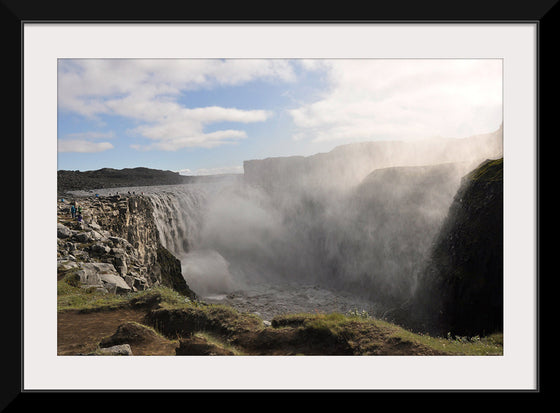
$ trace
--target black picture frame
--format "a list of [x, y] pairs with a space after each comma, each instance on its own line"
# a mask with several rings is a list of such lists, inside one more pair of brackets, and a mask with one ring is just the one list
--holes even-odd
[[409, 1], [377, 4], [372, 7], [365, 3], [355, 7], [345, 3], [343, 8], [335, 4], [322, 4], [320, 12], [314, 8], [295, 13], [288, 3], [283, 4], [282, 10], [258, 8], [251, 13], [234, 4], [192, 11], [186, 3], [162, 1], [157, 4], [135, 3], [132, 9], [129, 2], [99, 1], [90, 6], [67, 0], [57, 2], [0, 0], [2, 34], [5, 41], [5, 66], [12, 79], [20, 79], [20, 83], [13, 81], [8, 85], [11, 98], [6, 119], [10, 119], [15, 135], [19, 130], [20, 144], [13, 149], [20, 152], [20, 200], [21, 204], [20, 227], [20, 276], [5, 276], [4, 296], [1, 301], [4, 318], [4, 330], [10, 338], [2, 340], [2, 369], [3, 385], [0, 391], [0, 411], [20, 411], [30, 408], [37, 400], [53, 406], [59, 403], [73, 408], [100, 398], [99, 392], [33, 392], [23, 391], [22, 283], [24, 274], [23, 261], [23, 226], [33, 224], [23, 221], [23, 108], [23, 58], [22, 27], [26, 22], [98, 24], [120, 22], [128, 23], [175, 22], [205, 23], [218, 22], [236, 23], [295, 24], [304, 22], [320, 24], [328, 22], [397, 24], [402, 23], [432, 23], [451, 24], [474, 23], [535, 23], [537, 27], [537, 166], [537, 291], [538, 295], [537, 352], [537, 385], [534, 391], [410, 391], [293, 391], [229, 391], [167, 392], [163, 391], [145, 392], [103, 392], [103, 398], [113, 396], [121, 400], [134, 400], [138, 406], [146, 406], [149, 401], [159, 398], [156, 405], [162, 400], [194, 401], [195, 396], [205, 399], [214, 398], [209, 393], [220, 393], [226, 399], [235, 396], [263, 396], [290, 401], [290, 396], [316, 395], [327, 401], [333, 396], [366, 396], [395, 398], [397, 392], [424, 396], [436, 393], [438, 398], [474, 393], [487, 396], [506, 395], [511, 401], [516, 397], [542, 397], [547, 386], [543, 385], [544, 372], [541, 367], [540, 276], [540, 166], [541, 162], [540, 137], [545, 130], [551, 130], [554, 105], [547, 105], [558, 90], [558, 78], [553, 60], [558, 32], [558, 0], [550, 0], [535, 2], [481, 1], [477, 0], [461, 3], [435, 0], [424, 2]]

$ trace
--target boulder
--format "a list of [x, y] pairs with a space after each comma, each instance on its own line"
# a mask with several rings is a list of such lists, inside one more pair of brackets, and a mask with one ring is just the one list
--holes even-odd
[[123, 277], [128, 285], [132, 288], [133, 291], [142, 291], [148, 289], [149, 287], [148, 280], [147, 282], [146, 277], [142, 277], [140, 276], [136, 273], [131, 272]]
[[57, 237], [60, 238], [68, 238], [72, 236], [72, 230], [71, 230], [61, 223], [59, 223], [61, 222], [57, 223]]
[[117, 293], [131, 291], [131, 287], [121, 278], [112, 264], [91, 262], [92, 263], [82, 263], [80, 268], [77, 272], [80, 278], [81, 283], [86, 286], [90, 286], [100, 288], [104, 288], [113, 293]]
[[130, 243], [125, 239], [121, 237], [113, 236], [109, 236], [108, 238], [115, 246], [119, 246], [120, 247], [125, 246]]
[[102, 229], [99, 224], [98, 224], [95, 222], [90, 222], [88, 226], [92, 229], [98, 231], [100, 231]]
[[119, 254], [120, 255], [115, 255], [113, 262], [114, 266], [117, 268], [120, 275], [124, 277], [127, 275], [128, 271], [127, 259], [126, 255], [122, 254], [123, 255]]
[[94, 230], [91, 230], [90, 233], [91, 238], [97, 241], [107, 242], [107, 241], [106, 237], [99, 232]]
[[133, 289], [127, 284], [123, 278], [116, 274], [108, 273], [100, 273], [99, 276], [100, 279], [107, 290], [112, 293], [119, 293], [128, 292]]
[[93, 244], [90, 249], [90, 250], [93, 254], [94, 255], [105, 255], [110, 253], [111, 249], [110, 247], [105, 244], [101, 243], [97, 243]]
[[122, 345], [111, 346], [113, 347], [102, 348], [99, 350], [99, 354], [104, 355], [116, 355], [129, 356], [133, 355], [131, 348], [129, 344], [120, 344]]
[[76, 241], [82, 243], [89, 243], [94, 241], [94, 239], [91, 232], [85, 231], [79, 231], [74, 234], [72, 238]]
[[60, 272], [65, 272], [79, 267], [75, 260], [67, 259], [62, 259], [57, 261], [57, 270], [60, 274]]

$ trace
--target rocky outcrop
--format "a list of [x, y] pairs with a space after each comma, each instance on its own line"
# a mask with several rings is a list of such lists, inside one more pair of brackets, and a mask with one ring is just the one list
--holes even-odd
[[503, 159], [486, 161], [464, 178], [461, 186], [455, 197], [443, 226], [431, 252], [430, 257], [418, 282], [417, 290], [412, 301], [406, 305], [401, 316], [409, 327], [419, 330], [437, 334], [450, 334], [465, 336], [484, 335], [503, 330]]
[[[58, 275], [59, 279], [71, 273], [79, 277], [80, 286], [93, 288], [112, 293], [119, 293], [143, 290], [159, 285], [169, 286], [187, 297], [195, 297], [182, 276], [180, 261], [161, 245], [158, 231], [154, 222], [151, 203], [141, 195], [123, 197], [118, 195], [105, 197], [77, 197], [73, 199], [58, 200], [57, 244]], [[70, 208], [73, 203], [81, 209], [82, 221], [72, 218]]]
[[163, 285], [168, 286], [173, 289], [186, 296], [193, 296], [193, 293], [188, 286], [183, 278], [180, 260], [175, 257], [169, 250], [160, 245], [156, 251], [156, 262], [153, 269], [153, 276]]

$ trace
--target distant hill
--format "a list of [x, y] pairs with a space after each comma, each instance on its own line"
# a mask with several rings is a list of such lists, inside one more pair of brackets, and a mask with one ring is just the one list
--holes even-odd
[[214, 180], [225, 177], [221, 175], [205, 176], [185, 176], [173, 171], [153, 169], [143, 167], [118, 169], [106, 168], [90, 171], [83, 171], [59, 170], [57, 174], [57, 187], [58, 193], [64, 193], [69, 191], [124, 187], [139, 186], [168, 185], [174, 185], [195, 182]]

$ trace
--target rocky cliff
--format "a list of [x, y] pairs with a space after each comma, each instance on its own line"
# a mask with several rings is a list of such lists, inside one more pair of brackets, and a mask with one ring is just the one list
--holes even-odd
[[489, 334], [503, 329], [503, 159], [488, 160], [463, 178], [462, 184], [454, 199], [442, 228], [434, 244], [427, 262], [422, 272], [414, 298], [403, 308], [404, 312], [400, 316], [406, 320], [405, 324], [415, 329], [432, 333], [474, 336]]
[[[159, 285], [169, 286], [187, 297], [194, 297], [194, 293], [190, 290], [182, 275], [180, 261], [162, 246], [153, 216], [152, 204], [142, 195], [124, 196], [108, 196], [76, 197], [72, 199], [59, 199], [58, 204], [57, 244], [58, 278], [73, 276], [80, 285], [114, 293], [143, 290]], [[74, 203], [81, 211], [82, 218], [81, 222], [71, 216], [71, 207]]]
[[414, 166], [469, 161], [479, 162], [485, 159], [501, 157], [502, 152], [503, 129], [501, 125], [495, 132], [462, 138], [439, 138], [411, 141], [379, 141], [355, 143], [339, 146], [328, 152], [305, 157], [301, 156], [270, 158], [244, 161], [244, 175], [247, 182], [265, 189], [270, 192], [280, 193], [285, 191], [298, 190], [307, 193], [319, 190], [345, 190], [356, 185], [369, 174], [376, 169], [400, 166]]

